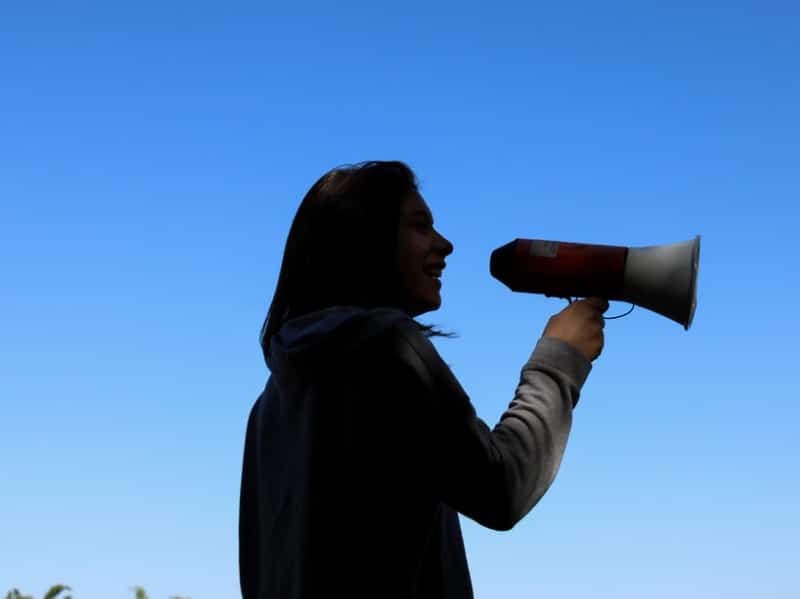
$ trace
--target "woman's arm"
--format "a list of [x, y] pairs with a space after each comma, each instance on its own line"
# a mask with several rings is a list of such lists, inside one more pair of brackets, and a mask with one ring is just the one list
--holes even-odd
[[512, 401], [492, 431], [477, 415], [467, 395], [429, 340], [422, 335], [411, 320], [395, 324], [383, 339], [388, 345], [388, 384], [403, 431], [394, 441], [409, 445], [409, 455], [416, 457], [420, 469], [445, 503], [484, 526], [497, 530], [509, 530], [531, 510], [551, 485], [559, 469], [571, 426], [573, 409], [592, 366], [590, 361], [574, 347], [558, 339], [542, 336], [523, 368]]

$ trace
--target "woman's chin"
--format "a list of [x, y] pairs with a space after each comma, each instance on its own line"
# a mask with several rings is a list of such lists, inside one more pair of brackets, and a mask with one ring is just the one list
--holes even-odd
[[442, 302], [440, 292], [441, 282], [437, 279], [427, 278], [425, 285], [418, 285], [414, 293], [407, 297], [406, 305], [408, 309], [404, 310], [413, 317], [415, 317], [421, 314], [439, 309]]
[[422, 298], [417, 302], [415, 304], [413, 311], [414, 312], [413, 316], [416, 316], [439, 309], [441, 305], [441, 298], [438, 293], [429, 295], [423, 299]]

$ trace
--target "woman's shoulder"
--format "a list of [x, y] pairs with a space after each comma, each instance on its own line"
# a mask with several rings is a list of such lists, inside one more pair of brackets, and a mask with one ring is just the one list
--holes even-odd
[[399, 309], [387, 307], [365, 309], [355, 326], [359, 332], [355, 335], [365, 342], [383, 343], [390, 342], [398, 343], [404, 341], [415, 345], [427, 340], [421, 332], [421, 326], [406, 313]]
[[392, 347], [409, 345], [413, 347], [426, 346], [433, 348], [426, 336], [422, 333], [422, 329], [418, 322], [401, 310], [393, 308], [376, 308], [366, 312], [362, 330], [371, 338], [375, 338], [378, 342], [388, 343]]
[[372, 311], [365, 323], [365, 329], [372, 329], [371, 333], [365, 333], [366, 342], [362, 346], [365, 363], [375, 364], [377, 369], [391, 368], [398, 369], [407, 374], [412, 373], [427, 384], [434, 384], [438, 378], [451, 378], [452, 374], [435, 347], [424, 333], [420, 324], [408, 315], [398, 310], [390, 309], [377, 309]]
[[366, 342], [360, 344], [356, 353], [347, 361], [346, 372], [371, 389], [380, 389], [382, 393], [398, 394], [403, 397], [405, 402], [415, 402], [426, 405], [428, 409], [446, 410], [452, 416], [460, 414], [467, 418], [475, 414], [466, 393], [450, 368], [444, 361], [418, 322], [406, 314], [390, 309], [372, 309], [363, 322], [365, 329], [374, 328]]

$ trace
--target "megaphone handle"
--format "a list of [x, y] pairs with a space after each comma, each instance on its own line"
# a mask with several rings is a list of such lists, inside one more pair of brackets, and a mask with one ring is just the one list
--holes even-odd
[[[601, 316], [605, 320], [609, 320], [621, 318], [631, 313], [635, 307], [635, 304], [632, 303], [629, 311], [624, 314], [616, 316], [611, 317]], [[574, 300], [570, 297], [562, 298], [567, 300], [570, 306]], [[546, 295], [547, 298], [552, 296]]]

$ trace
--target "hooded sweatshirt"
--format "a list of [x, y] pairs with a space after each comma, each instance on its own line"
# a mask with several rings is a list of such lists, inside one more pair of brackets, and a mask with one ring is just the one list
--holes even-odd
[[553, 482], [563, 456], [571, 424], [572, 412], [592, 365], [575, 347], [553, 337], [541, 337], [523, 367], [512, 400], [493, 429], [478, 417], [470, 399], [415, 320], [397, 309], [336, 306], [287, 321], [273, 338], [266, 361], [271, 375], [249, 414], [244, 449], [239, 518], [239, 564], [243, 599], [360, 598], [473, 598], [473, 592], [459, 520], [459, 513], [492, 530], [508, 531], [532, 509]]

